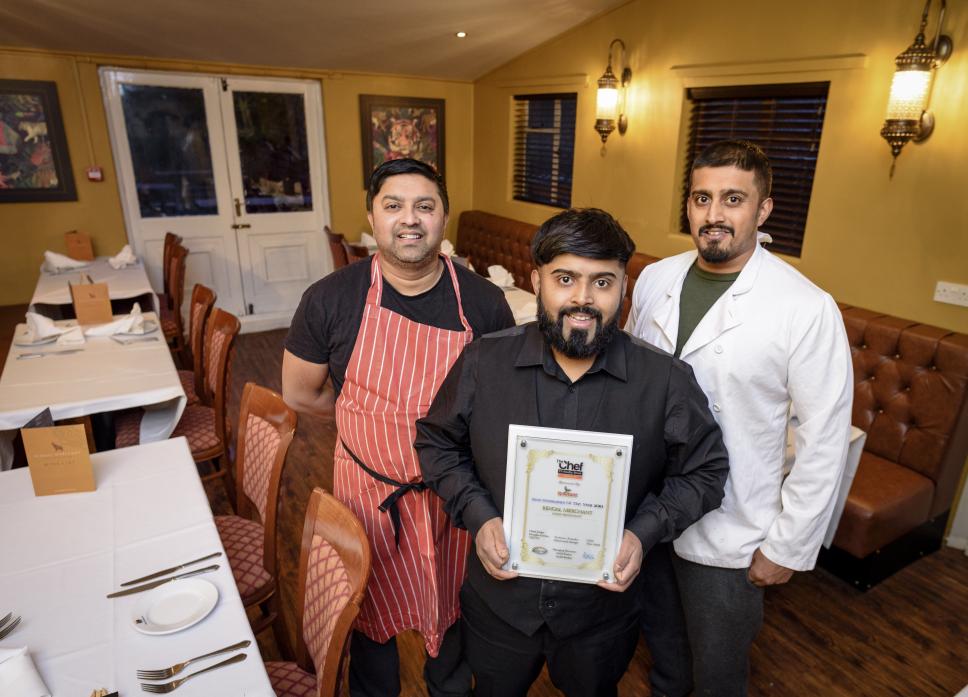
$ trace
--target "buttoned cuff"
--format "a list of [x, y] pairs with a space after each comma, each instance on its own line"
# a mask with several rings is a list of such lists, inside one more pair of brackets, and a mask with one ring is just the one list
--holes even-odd
[[768, 538], [760, 546], [760, 550], [771, 562], [795, 571], [809, 571], [815, 567], [820, 545], [801, 545], [797, 547], [776, 543]]
[[641, 542], [642, 548], [643, 556], [657, 544], [660, 542], [664, 534], [664, 525], [656, 514], [652, 511], [645, 511], [637, 514], [624, 528], [636, 535]]
[[500, 518], [502, 514], [496, 507], [490, 497], [491, 496], [483, 495], [472, 499], [465, 507], [461, 513], [461, 518], [464, 525], [470, 534], [475, 538], [481, 526], [489, 520], [496, 517]]

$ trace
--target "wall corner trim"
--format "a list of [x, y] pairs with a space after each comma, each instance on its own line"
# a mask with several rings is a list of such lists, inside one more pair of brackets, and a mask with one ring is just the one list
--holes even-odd
[[503, 80], [498, 81], [494, 83], [497, 87], [506, 88], [517, 88], [550, 87], [554, 86], [561, 87], [588, 87], [588, 75], [583, 73], [577, 73], [575, 74], [540, 76]]

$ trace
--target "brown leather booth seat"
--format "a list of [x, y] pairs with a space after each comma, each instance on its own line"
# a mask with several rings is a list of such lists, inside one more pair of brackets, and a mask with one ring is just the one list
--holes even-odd
[[841, 309], [852, 353], [854, 374], [853, 424], [868, 433], [860, 463], [833, 544], [861, 559], [950, 509], [968, 449], [968, 335], [953, 333], [946, 330], [842, 304]]
[[[530, 277], [532, 268], [530, 243], [539, 226], [480, 211], [472, 210], [463, 212], [459, 218], [456, 250], [458, 255], [468, 257], [476, 271], [486, 276], [488, 266], [499, 264], [511, 272], [518, 287], [533, 292]], [[620, 322], [623, 327], [630, 309], [634, 284], [643, 268], [659, 258], [635, 252], [627, 267], [629, 278]]]

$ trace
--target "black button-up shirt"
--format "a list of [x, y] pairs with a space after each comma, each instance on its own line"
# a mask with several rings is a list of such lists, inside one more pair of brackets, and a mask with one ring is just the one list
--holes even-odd
[[[455, 524], [475, 534], [491, 518], [503, 516], [508, 428], [512, 424], [632, 434], [633, 442], [625, 528], [637, 535], [646, 554], [656, 543], [670, 541], [721, 501], [729, 467], [720, 429], [709, 412], [707, 401], [687, 364], [620, 331], [584, 375], [573, 383], [560, 368], [535, 323], [485, 336], [465, 349], [440, 388], [426, 417], [417, 422], [416, 445], [425, 482], [444, 499], [445, 507]], [[592, 626], [637, 611], [637, 584], [620, 594], [586, 584], [525, 578], [500, 581], [487, 574], [473, 550], [469, 562], [468, 583], [504, 621], [530, 635], [545, 622], [558, 638], [574, 635]]]

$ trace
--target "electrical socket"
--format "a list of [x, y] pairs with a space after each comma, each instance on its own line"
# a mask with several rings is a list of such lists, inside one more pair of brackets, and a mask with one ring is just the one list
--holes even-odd
[[934, 301], [939, 302], [968, 307], [968, 285], [939, 281], [938, 280], [934, 295]]

